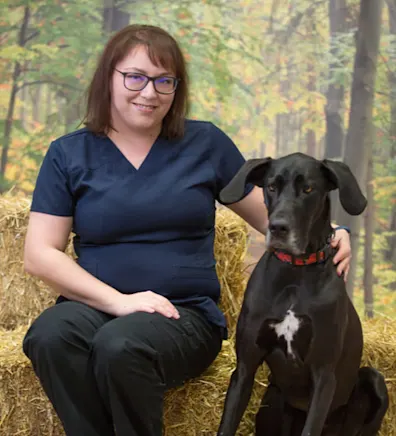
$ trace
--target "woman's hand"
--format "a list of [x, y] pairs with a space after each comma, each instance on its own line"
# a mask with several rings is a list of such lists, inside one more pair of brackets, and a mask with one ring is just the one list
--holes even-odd
[[112, 309], [112, 313], [116, 316], [124, 316], [138, 311], [152, 313], [157, 312], [168, 318], [180, 319], [180, 316], [175, 306], [166, 298], [151, 291], [143, 291], [132, 294], [124, 294], [120, 293]]
[[332, 247], [338, 248], [333, 260], [334, 264], [338, 264], [337, 267], [337, 273], [340, 277], [344, 272], [344, 280], [346, 282], [350, 266], [351, 256], [351, 247], [350, 236], [348, 232], [344, 229], [337, 229], [331, 243]]

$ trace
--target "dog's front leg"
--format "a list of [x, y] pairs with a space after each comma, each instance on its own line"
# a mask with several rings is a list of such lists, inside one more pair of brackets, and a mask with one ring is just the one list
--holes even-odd
[[305, 425], [301, 436], [321, 436], [325, 422], [332, 403], [336, 385], [336, 380], [333, 368], [330, 368], [326, 366], [326, 367], [313, 368], [312, 372], [313, 380], [313, 393]]
[[218, 432], [218, 436], [234, 436], [248, 404], [253, 387], [255, 374], [263, 359], [264, 352], [256, 347], [248, 347], [245, 343], [240, 353], [237, 352], [237, 366], [232, 375], [225, 401], [224, 409], [220, 426]]

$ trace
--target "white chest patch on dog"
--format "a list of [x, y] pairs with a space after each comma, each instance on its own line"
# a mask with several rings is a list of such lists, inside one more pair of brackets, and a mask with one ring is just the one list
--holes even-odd
[[279, 339], [282, 335], [287, 343], [287, 351], [292, 357], [296, 357], [295, 356], [292, 349], [292, 343], [294, 335], [296, 334], [298, 330], [300, 325], [300, 321], [295, 315], [293, 311], [289, 309], [287, 312], [285, 317], [281, 323], [269, 325], [274, 329]]

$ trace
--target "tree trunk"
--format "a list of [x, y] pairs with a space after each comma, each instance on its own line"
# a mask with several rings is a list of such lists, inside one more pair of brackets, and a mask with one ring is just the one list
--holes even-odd
[[[5, 181], [5, 173], [8, 160], [8, 155], [11, 138], [11, 134], [14, 120], [14, 116], [16, 95], [18, 91], [18, 80], [21, 73], [21, 66], [19, 62], [15, 62], [11, 85], [11, 90], [7, 113], [4, 130], [3, 143], [0, 164], [0, 193], [5, 191], [7, 189]], [[18, 38], [18, 44], [21, 48], [25, 45], [30, 15], [30, 9], [27, 5], [24, 9], [24, 15]]]
[[368, 205], [364, 215], [365, 229], [364, 258], [364, 293], [365, 315], [369, 318], [373, 318], [374, 314], [373, 307], [374, 307], [373, 290], [373, 256], [372, 254], [373, 248], [374, 216], [375, 212], [373, 186], [373, 160], [372, 145], [374, 137], [373, 136], [373, 125], [371, 125], [369, 137], [371, 137], [367, 173], [367, 195]]
[[[309, 129], [306, 134], [306, 153], [311, 156], [317, 158], [316, 134], [313, 129]], [[313, 93], [316, 88], [316, 75], [314, 67], [312, 60], [308, 60], [308, 83], [307, 88], [309, 93]], [[310, 117], [315, 116], [315, 110], [314, 106], [309, 108]], [[312, 106], [313, 98], [311, 94], [310, 101], [310, 106]], [[313, 31], [313, 29], [310, 30]]]
[[27, 117], [28, 115], [28, 109], [27, 111], [28, 105], [28, 96], [27, 87], [23, 87], [19, 96], [21, 104], [20, 111], [20, 115], [21, 127], [26, 131], [30, 130], [29, 129], [29, 125]]
[[31, 90], [32, 104], [32, 117], [33, 125], [35, 125], [35, 123], [40, 123], [42, 120], [42, 113], [40, 113], [40, 110], [43, 106], [41, 101], [42, 93], [42, 86], [44, 85], [36, 85], [33, 90], [32, 88]]
[[[343, 155], [344, 131], [344, 107], [345, 89], [342, 84], [331, 83], [328, 88], [326, 96], [327, 100], [325, 110], [326, 120], [325, 157], [331, 159], [333, 158], [341, 160]], [[346, 15], [347, 9], [346, 0], [329, 0], [330, 41], [330, 54], [333, 59], [339, 60], [339, 52], [336, 42], [336, 38], [341, 34], [347, 32]], [[332, 79], [331, 75], [336, 65], [331, 63], [329, 67], [330, 73], [330, 79]]]
[[298, 132], [297, 149], [298, 151], [302, 151], [303, 150], [303, 146], [305, 142], [305, 140], [303, 132], [303, 124], [304, 122], [301, 113], [297, 113], [297, 123], [298, 127], [297, 134]]
[[[316, 89], [316, 77], [315, 66], [312, 58], [311, 57], [307, 59], [307, 67], [308, 79], [307, 88], [309, 95], [309, 117], [311, 118], [316, 116], [316, 109], [315, 109], [313, 93]], [[313, 129], [309, 129], [306, 134], [306, 153], [312, 157], [316, 157], [316, 134]], [[316, 19], [314, 12], [310, 17], [307, 25], [308, 27], [308, 34], [316, 34], [315, 18]]]
[[281, 123], [281, 114], [277, 114], [276, 117], [276, 122], [275, 127], [276, 125], [275, 132], [275, 143], [276, 147], [275, 154], [276, 157], [279, 156], [281, 149], [281, 132], [282, 128]]
[[260, 155], [261, 157], [265, 157], [266, 155], [266, 143], [264, 141], [260, 141]]
[[[368, 134], [372, 119], [372, 112], [376, 74], [376, 69], [379, 47], [382, 0], [361, 0], [357, 39], [351, 97], [351, 105], [348, 130], [346, 141], [344, 162], [349, 165], [361, 188], [366, 186], [369, 144], [370, 138]], [[358, 253], [361, 222], [361, 217], [352, 217], [340, 208], [337, 218], [337, 223], [347, 225], [351, 228], [352, 259], [347, 286], [349, 295], [352, 300], [356, 269], [356, 261]]]
[[47, 84], [46, 88], [46, 92], [45, 115], [45, 123], [47, 124], [50, 118], [52, 111], [52, 99], [51, 90], [49, 86]]
[[64, 98], [60, 96], [58, 92], [56, 92], [54, 97], [55, 101], [57, 118], [58, 122], [59, 125], [63, 126], [66, 124], [65, 115], [64, 113], [66, 108], [65, 107], [65, 103]]
[[[390, 115], [390, 136], [392, 145], [389, 158], [392, 162], [396, 157], [396, 75], [394, 71], [389, 71], [388, 78], [390, 93], [389, 101], [391, 114]], [[396, 268], [396, 203], [394, 204], [391, 212], [389, 230], [391, 232], [395, 232], [393, 236], [388, 237], [388, 249], [385, 254], [385, 259], [393, 263], [394, 269]], [[389, 15], [389, 29], [390, 33], [393, 37], [391, 44], [392, 44], [390, 52], [390, 65], [396, 65], [396, 56], [395, 52], [396, 48], [396, 4], [395, 0], [387, 0]], [[395, 284], [392, 284], [392, 289], [396, 288]]]
[[[396, 235], [393, 235], [388, 238], [389, 247], [386, 253], [385, 260], [390, 261], [396, 265]], [[393, 206], [390, 218], [389, 231], [392, 232], [396, 232], [396, 205], [393, 205]]]
[[[331, 83], [328, 88], [326, 95], [327, 102], [325, 108], [326, 126], [324, 158], [331, 159], [342, 160], [343, 155], [345, 134], [344, 129], [344, 110], [345, 88], [342, 84], [336, 83]], [[346, 21], [347, 9], [346, 0], [329, 0], [330, 48], [330, 53], [334, 63], [329, 65], [330, 76], [329, 79], [332, 80], [332, 70], [336, 67], [335, 63], [339, 64], [339, 58], [340, 56], [336, 40], [339, 35], [347, 31], [347, 25]], [[336, 217], [340, 205], [336, 192], [331, 192], [330, 196], [331, 202], [331, 216]]]
[[314, 130], [310, 129], [307, 133], [306, 136], [307, 154], [313, 157], [316, 157], [316, 135]]
[[112, 33], [117, 31], [128, 25], [130, 21], [130, 14], [122, 10], [122, 6], [126, 3], [116, 0], [104, 0], [103, 19], [103, 29], [105, 33]]

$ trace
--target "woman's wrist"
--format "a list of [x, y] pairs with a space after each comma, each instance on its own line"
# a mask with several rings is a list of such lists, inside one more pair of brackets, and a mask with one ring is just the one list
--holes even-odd
[[333, 227], [334, 231], [340, 230], [342, 229], [346, 230], [350, 235], [351, 231], [350, 228], [348, 226], [336, 225], [337, 226]]

